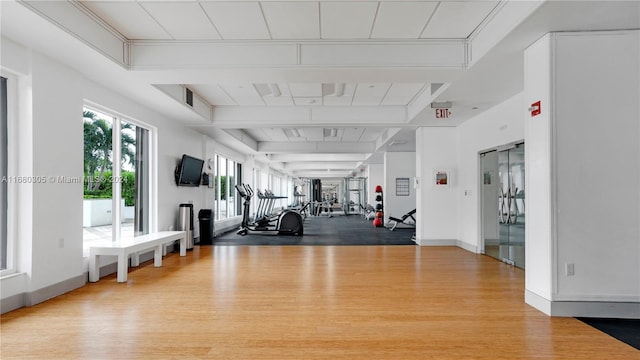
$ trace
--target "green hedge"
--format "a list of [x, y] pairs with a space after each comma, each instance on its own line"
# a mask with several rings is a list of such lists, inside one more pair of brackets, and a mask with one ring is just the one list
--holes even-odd
[[[87, 186], [87, 181], [85, 181], [84, 199], [108, 199], [112, 198], [112, 188], [113, 184], [112, 179], [112, 171], [105, 171], [102, 181], [97, 191], [90, 191], [86, 190]], [[125, 201], [125, 206], [133, 206], [135, 203], [135, 173], [128, 171], [122, 171], [121, 176], [121, 182], [122, 186], [121, 191], [122, 197]]]

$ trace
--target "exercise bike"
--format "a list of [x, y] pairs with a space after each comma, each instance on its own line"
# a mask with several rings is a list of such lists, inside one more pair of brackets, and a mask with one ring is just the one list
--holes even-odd
[[249, 216], [251, 199], [254, 193], [249, 184], [239, 184], [235, 186], [240, 196], [244, 199], [243, 206], [243, 216], [241, 226], [237, 233], [238, 235], [245, 236], [249, 231], [256, 232], [276, 232], [280, 235], [292, 235], [303, 236], [303, 221], [302, 216], [298, 212], [290, 210], [284, 210], [277, 215], [272, 217], [263, 210], [268, 205], [258, 206], [262, 210], [259, 219], [257, 215], [253, 222], [249, 222]]

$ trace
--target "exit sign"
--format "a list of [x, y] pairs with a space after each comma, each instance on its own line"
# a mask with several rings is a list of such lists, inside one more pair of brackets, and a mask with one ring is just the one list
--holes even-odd
[[447, 109], [435, 109], [436, 118], [448, 118], [451, 114], [451, 112]]

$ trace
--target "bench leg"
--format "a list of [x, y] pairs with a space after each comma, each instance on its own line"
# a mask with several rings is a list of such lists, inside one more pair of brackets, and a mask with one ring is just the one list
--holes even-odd
[[163, 244], [158, 244], [160, 245], [155, 246], [154, 251], [154, 266], [157, 267], [161, 267], [162, 265], [162, 254]]
[[186, 256], [186, 237], [184, 237], [180, 239], [180, 256]]
[[131, 266], [134, 267], [138, 267], [140, 262], [139, 259], [139, 253], [137, 252], [133, 252], [135, 253], [131, 254]]
[[117, 272], [117, 282], [126, 282], [127, 280], [128, 262], [128, 254], [127, 254], [123, 252], [118, 255]]
[[99, 255], [93, 255], [93, 254], [89, 256], [89, 281], [92, 282], [97, 282], [99, 279]]

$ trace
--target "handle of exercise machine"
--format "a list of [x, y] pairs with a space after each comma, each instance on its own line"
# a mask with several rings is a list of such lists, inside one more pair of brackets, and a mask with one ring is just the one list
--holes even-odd
[[243, 184], [244, 187], [246, 191], [249, 195], [249, 196], [253, 196], [254, 195], [254, 191], [252, 189], [249, 184]]

